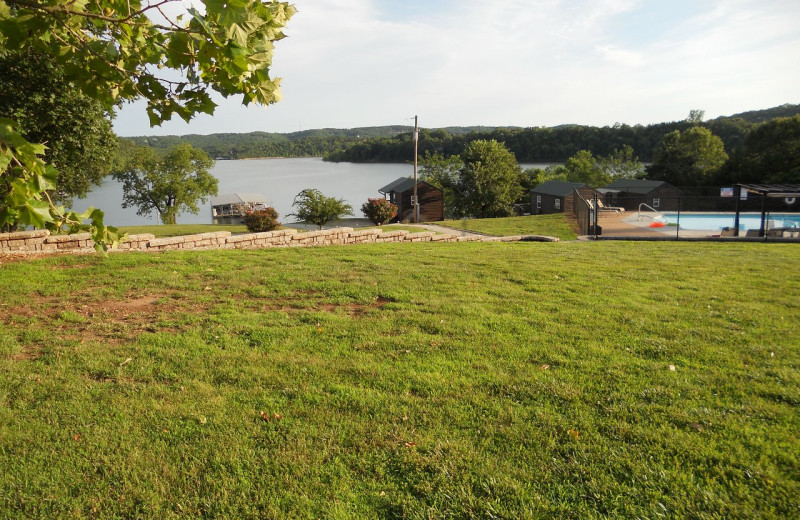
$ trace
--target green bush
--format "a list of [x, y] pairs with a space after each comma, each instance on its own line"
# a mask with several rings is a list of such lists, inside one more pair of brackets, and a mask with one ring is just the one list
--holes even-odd
[[382, 225], [388, 222], [397, 215], [398, 209], [396, 205], [383, 198], [370, 198], [362, 205], [361, 209], [364, 215], [376, 225]]
[[352, 214], [352, 207], [343, 199], [337, 199], [333, 197], [326, 197], [318, 189], [303, 189], [295, 198], [293, 205], [297, 209], [295, 213], [291, 213], [288, 215], [297, 217], [300, 222], [306, 222], [316, 224], [321, 230], [323, 225], [330, 221], [340, 219], [345, 216]]
[[250, 232], [261, 232], [276, 230], [280, 225], [278, 221], [278, 213], [273, 207], [267, 207], [267, 208], [259, 210], [247, 212], [244, 218], [244, 224]]

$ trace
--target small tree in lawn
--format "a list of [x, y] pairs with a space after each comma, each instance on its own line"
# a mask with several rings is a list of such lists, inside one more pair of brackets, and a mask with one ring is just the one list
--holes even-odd
[[370, 198], [362, 205], [361, 210], [366, 217], [376, 225], [382, 225], [388, 222], [397, 215], [398, 209], [396, 205], [383, 198]]
[[342, 199], [337, 199], [333, 197], [326, 197], [318, 189], [304, 189], [295, 197], [293, 205], [297, 211], [288, 215], [297, 217], [300, 221], [315, 224], [321, 229], [323, 225], [330, 221], [339, 219], [347, 215], [351, 215], [353, 210], [351, 206]]

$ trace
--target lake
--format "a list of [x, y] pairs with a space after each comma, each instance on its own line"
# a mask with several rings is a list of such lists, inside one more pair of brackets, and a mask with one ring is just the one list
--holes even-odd
[[[361, 217], [360, 207], [369, 197], [382, 197], [378, 189], [401, 177], [413, 177], [413, 164], [380, 163], [374, 164], [325, 162], [320, 158], [275, 158], [277, 159], [219, 160], [211, 172], [219, 181], [219, 194], [242, 192], [262, 194], [277, 211], [281, 222], [291, 222], [294, 218], [286, 216], [293, 211], [292, 204], [295, 196], [303, 189], [312, 188], [318, 189], [326, 196], [345, 199], [354, 209], [355, 216]], [[84, 199], [74, 199], [74, 209], [80, 212], [91, 206], [105, 211], [105, 224], [117, 226], [144, 225], [160, 223], [156, 213], [142, 217], [136, 214], [136, 208], [122, 208], [123, 193], [122, 184], [109, 177]], [[177, 220], [180, 224], [211, 224], [210, 201], [200, 205], [199, 214], [182, 213]], [[523, 168], [548, 166], [537, 164], [522, 164]]]

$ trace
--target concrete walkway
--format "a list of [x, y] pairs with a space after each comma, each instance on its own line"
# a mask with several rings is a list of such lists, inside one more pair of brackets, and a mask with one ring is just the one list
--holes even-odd
[[420, 227], [425, 229], [431, 231], [442, 234], [471, 237], [476, 237], [487, 236], [482, 234], [481, 234], [464, 230], [461, 230], [448, 227], [430, 224], [408, 224], [411, 226]]

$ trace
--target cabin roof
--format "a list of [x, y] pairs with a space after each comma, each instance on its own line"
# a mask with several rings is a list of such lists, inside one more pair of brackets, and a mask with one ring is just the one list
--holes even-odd
[[[398, 179], [379, 189], [378, 191], [383, 194], [387, 194], [392, 192], [401, 193], [412, 190], [414, 186], [414, 178], [404, 177]], [[423, 184], [437, 190], [439, 189], [423, 181], [418, 181], [418, 186]]]
[[414, 182], [413, 178], [406, 177], [402, 177], [388, 184], [382, 188], [377, 191], [384, 194], [389, 193], [393, 191], [396, 192], [401, 193], [409, 189], [413, 188]]
[[669, 184], [663, 181], [658, 181], [639, 179], [618, 179], [605, 187], [606, 190], [611, 191], [625, 192], [641, 194], [646, 194], [656, 189], [666, 186], [670, 186]]
[[553, 196], [564, 197], [570, 194], [575, 190], [587, 186], [583, 183], [577, 183], [562, 181], [550, 180], [542, 183], [533, 188], [532, 192]]
[[216, 206], [245, 203], [257, 203], [266, 204], [267, 200], [266, 197], [260, 194], [250, 193], [233, 193], [231, 194], [225, 194], [217, 196], [211, 198], [211, 205]]

